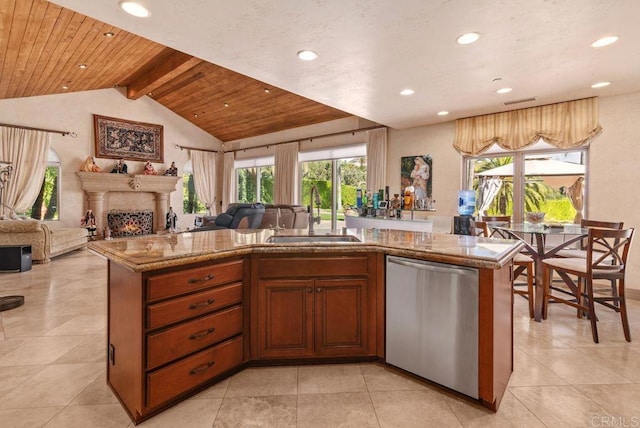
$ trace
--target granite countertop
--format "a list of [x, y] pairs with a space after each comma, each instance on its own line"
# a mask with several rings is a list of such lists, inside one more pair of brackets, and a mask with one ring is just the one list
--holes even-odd
[[314, 235], [352, 235], [361, 242], [299, 242], [271, 243], [267, 240], [273, 236], [307, 236], [307, 230], [282, 230], [278, 232], [266, 229], [252, 230], [236, 230], [228, 229], [174, 234], [159, 234], [90, 242], [88, 249], [136, 272], [140, 272], [254, 253], [264, 253], [271, 254], [304, 252], [321, 253], [325, 252], [351, 254], [359, 252], [374, 252], [472, 267], [497, 269], [505, 265], [524, 245], [520, 241], [434, 233], [370, 229], [345, 229], [340, 231], [316, 230]]

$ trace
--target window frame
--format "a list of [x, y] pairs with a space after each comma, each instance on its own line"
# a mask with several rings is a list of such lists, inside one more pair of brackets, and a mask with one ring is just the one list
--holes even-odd
[[266, 168], [269, 167], [273, 169], [274, 181], [275, 181], [275, 156], [261, 156], [259, 157], [240, 159], [234, 161], [234, 169], [235, 193], [233, 202], [239, 202], [240, 198], [239, 191], [240, 193], [239, 178], [241, 169], [256, 168], [256, 201], [249, 201], [252, 202], [263, 202], [262, 188], [261, 184], [262, 174], [262, 168]]
[[524, 223], [524, 205], [526, 177], [525, 179], [525, 159], [532, 156], [576, 152], [581, 152], [583, 157], [584, 173], [584, 206], [583, 210], [584, 218], [588, 218], [589, 178], [589, 145], [587, 144], [581, 146], [568, 149], [561, 149], [541, 141], [540, 141], [527, 148], [514, 151], [507, 151], [495, 145], [483, 153], [475, 156], [464, 155], [463, 160], [462, 181], [466, 190], [473, 190], [474, 168], [474, 163], [478, 159], [505, 157], [509, 156], [513, 157], [513, 210], [512, 219], [514, 223]]

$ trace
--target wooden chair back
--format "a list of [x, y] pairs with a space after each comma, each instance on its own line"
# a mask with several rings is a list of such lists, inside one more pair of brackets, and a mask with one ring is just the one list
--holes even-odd
[[474, 236], [490, 237], [489, 236], [489, 231], [487, 223], [483, 221], [479, 221], [471, 220], [470, 223], [471, 229]]
[[[482, 221], [487, 223], [487, 225], [494, 222], [497, 223], [501, 223], [505, 224], [510, 227], [511, 223], [511, 216], [482, 216]], [[496, 235], [501, 238], [508, 238], [504, 234], [497, 230], [492, 230], [488, 236], [492, 237]]]
[[634, 228], [617, 230], [618, 229], [609, 229], [589, 228], [587, 251], [587, 276], [591, 276], [594, 279], [600, 279], [623, 278], [625, 273], [627, 258], [634, 232]]

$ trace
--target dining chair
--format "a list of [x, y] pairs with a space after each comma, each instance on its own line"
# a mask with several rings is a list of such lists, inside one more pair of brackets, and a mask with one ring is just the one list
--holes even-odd
[[[586, 251], [586, 258], [577, 257], [573, 258], [554, 257], [543, 260], [543, 281], [544, 291], [543, 318], [547, 319], [548, 304], [550, 300], [574, 307], [588, 315], [591, 325], [593, 340], [598, 344], [597, 321], [594, 303], [598, 303], [620, 313], [624, 334], [626, 341], [631, 341], [624, 289], [627, 257], [634, 233], [634, 228], [620, 230], [612, 229], [591, 228], [588, 232]], [[559, 295], [556, 288], [550, 286], [553, 272], [557, 273], [567, 286], [572, 298], [568, 299]], [[612, 295], [594, 294], [594, 280], [606, 280], [613, 281], [615, 285], [615, 291], [604, 289]]]
[[[482, 216], [480, 220], [488, 224], [493, 223], [505, 223], [510, 226], [511, 224], [511, 217], [506, 215], [504, 216]], [[499, 231], [494, 229], [493, 231], [490, 231], [490, 237], [497, 235], [504, 238], [509, 239], [509, 237], [502, 235]]]
[[[513, 293], [522, 296], [528, 300], [529, 312], [530, 318], [534, 318], [534, 259], [524, 253], [518, 253], [514, 258], [514, 272], [512, 284], [513, 288]], [[471, 220], [471, 229], [476, 236], [490, 237], [489, 226], [486, 221], [477, 221]], [[519, 283], [516, 283], [515, 279], [526, 272], [527, 282], [523, 284]], [[504, 220], [495, 220], [498, 221], [506, 221]], [[526, 285], [526, 289], [522, 288]], [[509, 217], [506, 218], [510, 221]]]

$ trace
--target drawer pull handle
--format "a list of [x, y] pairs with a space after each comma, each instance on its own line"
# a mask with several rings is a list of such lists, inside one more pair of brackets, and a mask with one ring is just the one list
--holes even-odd
[[209, 274], [202, 278], [190, 278], [188, 281], [189, 284], [192, 284], [200, 282], [205, 282], [215, 278], [215, 275], [211, 274]]
[[212, 327], [205, 330], [202, 330], [198, 332], [191, 334], [189, 337], [190, 340], [200, 339], [208, 335], [213, 333], [216, 329]]
[[311, 293], [313, 292], [313, 288], [311, 287], [307, 287], [307, 293]]
[[195, 375], [206, 371], [215, 364], [215, 361], [211, 361], [209, 362], [201, 365], [191, 370], [190, 370], [189, 374], [191, 375]]
[[192, 304], [189, 307], [189, 309], [194, 310], [199, 309], [205, 307], [214, 303], [216, 301], [213, 299], [209, 299], [206, 301], [204, 301]]
[[319, 293], [322, 292], [322, 288], [321, 287], [317, 287], [316, 291]]

